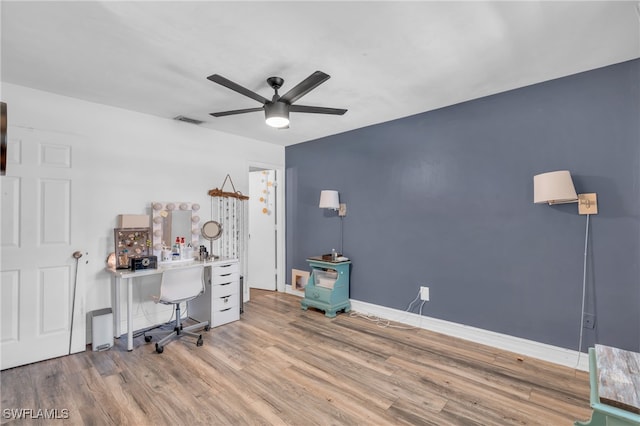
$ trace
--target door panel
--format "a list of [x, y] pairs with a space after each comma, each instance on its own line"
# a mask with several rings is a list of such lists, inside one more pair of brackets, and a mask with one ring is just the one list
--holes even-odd
[[41, 268], [39, 275], [38, 301], [39, 307], [38, 311], [41, 315], [39, 335], [49, 335], [53, 333], [61, 333], [65, 332], [69, 322], [70, 305], [69, 304], [71, 296], [69, 292], [70, 275], [68, 266], [59, 267]]
[[20, 221], [19, 212], [20, 190], [20, 179], [12, 176], [5, 176], [1, 178], [2, 198], [2, 221], [1, 230], [2, 234], [1, 245], [2, 249], [17, 248], [19, 245], [19, 235]]
[[12, 271], [4, 271], [0, 274], [1, 290], [0, 296], [2, 313], [1, 332], [2, 338], [1, 343], [6, 343], [15, 342], [19, 339], [18, 332], [18, 310], [12, 308], [19, 305], [19, 271], [15, 270]]
[[[0, 344], [2, 369], [68, 354], [71, 329], [71, 315], [74, 281], [78, 264], [71, 254], [79, 248], [79, 235], [83, 234], [83, 219], [72, 220], [72, 212], [81, 212], [81, 189], [80, 166], [83, 162], [82, 145], [76, 136], [29, 129], [9, 127], [8, 134], [7, 176], [1, 178], [2, 207], [1, 244], [2, 249], [1, 270], [1, 329]], [[79, 273], [73, 327], [74, 343], [71, 352], [85, 350], [85, 327], [83, 277]]]
[[41, 231], [41, 245], [62, 244], [69, 244], [70, 216], [70, 189], [71, 185], [69, 180], [53, 180], [45, 179], [40, 182], [41, 206], [40, 210]]

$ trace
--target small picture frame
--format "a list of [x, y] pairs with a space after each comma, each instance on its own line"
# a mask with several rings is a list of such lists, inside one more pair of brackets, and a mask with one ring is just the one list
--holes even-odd
[[298, 270], [296, 269], [292, 269], [292, 273], [291, 286], [293, 290], [304, 291], [310, 275], [309, 271]]
[[115, 263], [116, 269], [129, 269], [129, 258], [136, 257], [149, 256], [151, 253], [151, 234], [150, 227], [144, 228], [114, 228], [115, 255]]

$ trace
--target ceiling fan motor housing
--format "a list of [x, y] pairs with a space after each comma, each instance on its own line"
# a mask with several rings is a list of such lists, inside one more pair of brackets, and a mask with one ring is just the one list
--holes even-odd
[[264, 105], [265, 117], [267, 124], [273, 127], [286, 127], [289, 123], [289, 105], [283, 102], [279, 102], [269, 102]]

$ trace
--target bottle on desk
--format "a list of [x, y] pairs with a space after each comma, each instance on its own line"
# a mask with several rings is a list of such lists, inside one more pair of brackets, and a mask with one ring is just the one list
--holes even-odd
[[335, 249], [332, 249], [331, 255], [331, 259], [333, 262], [337, 261], [337, 253]]
[[173, 246], [172, 255], [173, 260], [180, 260], [181, 256], [180, 243], [180, 237], [176, 237], [176, 241]]

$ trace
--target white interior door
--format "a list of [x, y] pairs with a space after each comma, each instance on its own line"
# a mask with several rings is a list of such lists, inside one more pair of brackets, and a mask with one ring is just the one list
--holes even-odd
[[[1, 338], [0, 342], [1, 368], [4, 369], [68, 354], [71, 346], [71, 352], [77, 352], [85, 349], [84, 293], [81, 285], [74, 287], [75, 277], [78, 273], [78, 284], [82, 283], [83, 261], [79, 262], [71, 254], [79, 249], [76, 245], [84, 221], [80, 212], [80, 181], [77, 177], [78, 165], [82, 163], [80, 145], [74, 136], [29, 129], [8, 127], [7, 174], [0, 178], [2, 199], [1, 214], [1, 241], [2, 257], [0, 267]], [[69, 340], [72, 322], [71, 312], [75, 294], [75, 315], [73, 321], [73, 343]]]
[[248, 260], [248, 287], [269, 290], [276, 290], [276, 212], [276, 183], [274, 170], [250, 171], [249, 184], [249, 237]]

